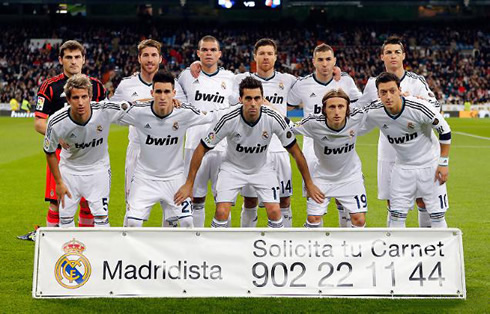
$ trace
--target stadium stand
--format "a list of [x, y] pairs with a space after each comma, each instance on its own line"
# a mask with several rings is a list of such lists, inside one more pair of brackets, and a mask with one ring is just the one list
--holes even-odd
[[394, 34], [403, 36], [407, 48], [406, 69], [425, 76], [431, 88], [442, 103], [451, 104], [461, 104], [466, 101], [476, 104], [490, 102], [490, 69], [487, 63], [490, 41], [490, 34], [483, 25], [454, 24], [450, 25], [443, 23], [414, 25], [378, 23], [374, 24], [310, 25], [285, 27], [284, 24], [246, 25], [234, 23], [229, 25], [196, 25], [186, 28], [152, 25], [137, 25], [88, 27], [78, 24], [60, 26], [40, 27], [27, 25], [10, 27], [0, 35], [0, 103], [8, 103], [13, 98], [27, 99], [33, 105], [38, 86], [45, 79], [59, 72], [56, 45], [47, 44], [39, 48], [30, 46], [30, 40], [36, 38], [78, 39], [87, 47], [86, 73], [102, 80], [109, 92], [113, 91], [123, 77], [130, 75], [138, 70], [136, 43], [145, 38], [153, 38], [163, 42], [164, 67], [177, 74], [196, 59], [195, 52], [197, 40], [204, 35], [211, 34], [222, 40], [222, 66], [235, 72], [247, 71], [254, 66], [252, 59], [253, 43], [260, 37], [274, 38], [279, 45], [278, 69], [301, 77], [312, 72], [311, 54], [313, 47], [322, 41], [332, 45], [336, 51], [338, 65], [356, 79], [356, 83], [362, 91], [368, 78], [381, 72], [383, 66], [379, 56], [379, 47], [387, 36]]

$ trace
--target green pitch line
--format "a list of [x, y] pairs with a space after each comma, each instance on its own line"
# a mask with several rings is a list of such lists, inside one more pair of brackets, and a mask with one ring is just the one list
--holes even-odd
[[[383, 312], [412, 313], [489, 313], [488, 295], [490, 291], [490, 276], [488, 270], [490, 255], [487, 242], [490, 237], [490, 221], [488, 213], [490, 206], [489, 179], [490, 175], [489, 156], [487, 152], [488, 142], [482, 139], [459, 134], [464, 133], [490, 138], [490, 119], [448, 119], [454, 133], [450, 158], [450, 173], [448, 186], [450, 207], [447, 217], [448, 226], [460, 228], [463, 232], [466, 279], [468, 299], [464, 301], [460, 300], [366, 300], [344, 299], [236, 299], [232, 298], [194, 299], [123, 299], [47, 300], [33, 300], [31, 296], [34, 243], [17, 240], [16, 236], [28, 232], [35, 224], [44, 225], [47, 206], [44, 200], [44, 191], [46, 164], [42, 148], [43, 138], [33, 130], [34, 119], [20, 119], [0, 117], [0, 223], [2, 230], [0, 237], [0, 313], [51, 313], [63, 311], [113, 313], [168, 312], [237, 312], [244, 313], [325, 312], [329, 311], [362, 313]], [[112, 169], [112, 187], [109, 207], [111, 224], [115, 226], [121, 226], [124, 213], [124, 164], [127, 142], [127, 128], [113, 125], [109, 138], [109, 147]], [[376, 163], [378, 132], [374, 131], [360, 138], [356, 148], [362, 160], [368, 198], [369, 211], [367, 215], [367, 227], [386, 226], [386, 204], [376, 199]], [[305, 201], [301, 196], [301, 177], [293, 164], [293, 194], [294, 227], [300, 227], [306, 219]], [[331, 205], [325, 219], [325, 226], [334, 226], [338, 225], [336, 209]], [[159, 226], [161, 222], [161, 210], [155, 206], [147, 226]], [[206, 224], [209, 225], [214, 211], [212, 197], [208, 195]], [[240, 201], [232, 213], [234, 227], [239, 226]], [[416, 226], [416, 213], [411, 211], [406, 225], [411, 227]], [[259, 210], [259, 226], [265, 226], [266, 222], [264, 210]]]

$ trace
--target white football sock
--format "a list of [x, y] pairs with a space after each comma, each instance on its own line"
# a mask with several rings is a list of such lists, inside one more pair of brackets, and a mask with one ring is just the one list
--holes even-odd
[[240, 226], [243, 227], [256, 227], [258, 218], [257, 214], [257, 210], [258, 210], [257, 206], [253, 208], [245, 208], [243, 203], [242, 206], [241, 217]]
[[282, 208], [280, 209], [282, 215], [284, 227], [290, 228], [291, 226], [292, 228], [292, 213], [291, 206], [287, 206], [289, 207]]
[[417, 207], [418, 211], [418, 219], [419, 227], [424, 228], [430, 228], [431, 226], [431, 221], [430, 216], [426, 209], [426, 208]]
[[196, 227], [204, 227], [205, 217], [205, 203], [192, 203], [193, 217], [193, 225]]

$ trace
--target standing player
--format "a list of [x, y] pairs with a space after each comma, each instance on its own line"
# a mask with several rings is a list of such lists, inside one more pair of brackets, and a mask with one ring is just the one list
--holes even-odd
[[[62, 65], [63, 73], [44, 81], [39, 89], [35, 114], [35, 130], [44, 136], [46, 132], [48, 117], [56, 112], [66, 106], [66, 97], [63, 88], [69, 78], [74, 75], [81, 73], [85, 60], [85, 49], [78, 41], [70, 40], [62, 44], [59, 49], [59, 63]], [[55, 189], [55, 182], [48, 166], [47, 168], [45, 200], [50, 203], [47, 215], [47, 227], [54, 227], [59, 225], [59, 218], [57, 197]], [[79, 222], [79, 226], [84, 227], [93, 226], [93, 217], [86, 201], [82, 198], [80, 203]], [[93, 90], [92, 101], [99, 101], [105, 99], [105, 90], [101, 82], [94, 78], [90, 78]], [[29, 235], [34, 235], [34, 231], [21, 238], [32, 239]], [[55, 151], [58, 158], [61, 152], [61, 146]]]
[[325, 201], [319, 204], [308, 198], [307, 203], [307, 220], [304, 227], [318, 227], [322, 225], [323, 216], [326, 212], [330, 198], [334, 197], [351, 216], [352, 227], [365, 227], [365, 214], [367, 210], [367, 200], [361, 166], [361, 162], [355, 149], [356, 142], [359, 131], [363, 126], [366, 116], [362, 110], [355, 109], [351, 112], [349, 107], [351, 98], [342, 90], [338, 90], [331, 90], [325, 94], [322, 100], [322, 115], [310, 115], [293, 128], [293, 132], [298, 133], [313, 139], [315, 155], [318, 161], [311, 170], [315, 184], [319, 187], [326, 197]]
[[[333, 79], [333, 72], [336, 61], [332, 47], [325, 44], [320, 44], [313, 50], [313, 64], [315, 68], [315, 72], [299, 80], [292, 88], [288, 96], [288, 106], [298, 107], [302, 102], [303, 106], [303, 114], [305, 118], [312, 114], [321, 114], [322, 110], [322, 98], [328, 91], [341, 88], [349, 97], [351, 104], [357, 101], [361, 96], [361, 94], [354, 81], [348, 74], [342, 73], [339, 82]], [[303, 142], [303, 152], [308, 163], [309, 169], [313, 169], [316, 159], [313, 147], [313, 139], [306, 137]], [[349, 215], [340, 204], [336, 204], [339, 211], [339, 225], [343, 227], [350, 226]]]
[[131, 107], [119, 122], [123, 124], [132, 125], [139, 139], [140, 150], [129, 191], [128, 202], [128, 208], [125, 219], [128, 227], [141, 227], [148, 218], [152, 207], [156, 203], [160, 201], [165, 217], [177, 217], [181, 227], [193, 227], [193, 222], [190, 198], [181, 202], [178, 206], [174, 204], [173, 197], [178, 188], [185, 182], [182, 150], [186, 131], [190, 126], [215, 122], [216, 114], [209, 113], [205, 115], [193, 106], [183, 105], [178, 108], [174, 108], [173, 98], [175, 97], [175, 79], [170, 73], [158, 72], [153, 77], [153, 85], [151, 93], [155, 100], [145, 103], [138, 103]]
[[[282, 116], [287, 116], [287, 105], [288, 93], [296, 81], [296, 78], [292, 75], [275, 71], [274, 67], [277, 59], [277, 45], [272, 39], [264, 38], [256, 42], [254, 48], [254, 59], [257, 65], [257, 72], [238, 74], [235, 79], [239, 83], [246, 77], [250, 76], [261, 82], [263, 87], [265, 100], [278, 111]], [[289, 155], [280, 142], [276, 135], [273, 135], [268, 149], [269, 153], [268, 157], [271, 161], [276, 173], [280, 189], [279, 193], [280, 201], [280, 207], [283, 219], [283, 223], [285, 227], [292, 227], [292, 213], [290, 205], [290, 197], [292, 194], [292, 187], [291, 168]], [[258, 201], [253, 189], [245, 188], [242, 192], [244, 199], [241, 215], [241, 227], [255, 227], [257, 223], [257, 205]]]
[[279, 187], [276, 174], [267, 158], [267, 151], [273, 134], [277, 135], [283, 145], [293, 156], [304, 179], [307, 192], [309, 196], [319, 203], [324, 199], [323, 195], [312, 182], [305, 159], [283, 117], [276, 112], [262, 105], [264, 101], [262, 84], [257, 80], [251, 77], [246, 77], [240, 84], [239, 89], [241, 106], [224, 115], [208, 132], [207, 136], [203, 138], [194, 153], [186, 182], [175, 195], [175, 200], [178, 205], [185, 200], [191, 194], [197, 171], [205, 154], [225, 138], [229, 139], [224, 161], [220, 168], [216, 190], [217, 194], [216, 199], [217, 204], [216, 213], [212, 223], [212, 227], [227, 227], [229, 214], [234, 200], [243, 187], [250, 185], [255, 191], [264, 204], [269, 219], [268, 226], [275, 228], [283, 227], [282, 217], [279, 205]]
[[[400, 84], [402, 91], [405, 96], [411, 96], [423, 98], [431, 103], [436, 109], [440, 109], [440, 105], [436, 100], [434, 95], [423, 77], [412, 72], [405, 71], [403, 64], [405, 57], [405, 52], [403, 44], [399, 37], [393, 36], [386, 39], [381, 48], [381, 59], [383, 60], [386, 72], [396, 75], [400, 80]], [[378, 199], [387, 201], [388, 209], [388, 220], [390, 215], [389, 209], [390, 205], [390, 194], [391, 174], [395, 161], [396, 154], [394, 149], [388, 142], [385, 136], [380, 132], [378, 144], [378, 161], [377, 170], [378, 192]], [[370, 78], [358, 103], [360, 106], [368, 104], [378, 99], [378, 92], [375, 84], [376, 78]], [[422, 199], [418, 198], [417, 200], [419, 227], [430, 227], [430, 218]], [[440, 192], [447, 200], [447, 191], [445, 191], [445, 185], [440, 185]], [[448, 204], [445, 202], [445, 211], [447, 211]]]
[[[426, 205], [433, 228], [443, 228], [447, 227], [445, 219], [446, 208], [444, 196], [440, 194], [440, 187], [445, 186], [448, 176], [448, 165], [451, 136], [450, 127], [439, 112], [429, 102], [409, 96], [403, 98], [399, 78], [393, 73], [384, 72], [376, 78], [379, 100], [366, 107], [367, 114], [366, 125], [367, 130], [377, 126], [382, 132], [391, 146], [395, 149], [396, 157], [391, 175], [390, 194], [390, 212], [389, 227], [404, 227], [408, 211], [413, 205], [415, 198], [421, 196]], [[432, 130], [436, 130], [439, 134], [439, 146]]]
[[[59, 214], [61, 227], [75, 227], [74, 219], [81, 196], [86, 199], [94, 216], [95, 227], [109, 227], [108, 210], [111, 176], [108, 148], [108, 140], [109, 128], [112, 120], [123, 111], [120, 106], [112, 103], [91, 103], [93, 83], [86, 75], [78, 74], [70, 77], [64, 87], [64, 93], [68, 102], [69, 106], [58, 111], [49, 118], [44, 143], [44, 149], [49, 167], [56, 183], [56, 193], [60, 203]], [[57, 148], [60, 141], [64, 141], [64, 147], [61, 153], [59, 163], [56, 154]], [[123, 103], [123, 107], [128, 105]]]
[[[140, 65], [140, 72], [122, 80], [116, 89], [115, 94], [111, 97], [111, 101], [124, 101], [147, 100], [152, 98], [152, 81], [154, 76], [157, 72], [162, 61], [161, 46], [159, 42], [152, 39], [148, 39], [141, 41], [138, 45], [138, 61]], [[130, 187], [140, 150], [140, 142], [136, 131], [134, 127], [130, 125], [128, 137], [129, 141], [127, 149], [125, 167], [125, 198], [127, 203]], [[177, 222], [171, 217], [163, 217], [162, 226], [173, 226]], [[177, 97], [182, 97], [183, 95], [179, 84], [176, 82]], [[126, 218], [123, 225], [127, 226]]]
[[[221, 56], [220, 45], [216, 38], [208, 35], [203, 37], [198, 44], [197, 54], [201, 63], [201, 72], [197, 78], [192, 76], [190, 69], [187, 69], [180, 74], [178, 80], [186, 96], [188, 102], [195, 106], [202, 111], [210, 111], [229, 107], [232, 104], [236, 104], [238, 100], [235, 90], [234, 74], [231, 72], [218, 67], [218, 61]], [[193, 193], [193, 208], [194, 226], [203, 228], [205, 219], [205, 198], [207, 193], [208, 181], [212, 181], [212, 187], [213, 193], [215, 196], [216, 183], [219, 167], [221, 163], [226, 145], [225, 141], [204, 158], [202, 166], [197, 175]], [[207, 132], [210, 125], [205, 126], [198, 126], [188, 129], [185, 146], [185, 162], [186, 174], [189, 170], [189, 166], [194, 150], [198, 145], [203, 133]]]

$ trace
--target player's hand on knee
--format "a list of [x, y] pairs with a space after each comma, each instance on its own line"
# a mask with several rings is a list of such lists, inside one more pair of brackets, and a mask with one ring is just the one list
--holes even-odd
[[181, 205], [187, 198], [192, 197], [192, 185], [187, 183], [184, 184], [184, 185], [180, 187], [178, 191], [175, 193], [174, 197], [174, 201], [176, 205]]
[[449, 170], [447, 166], [438, 166], [436, 171], [435, 180], [435, 181], [439, 181], [439, 182], [441, 185], [447, 182], [449, 174]]
[[69, 197], [71, 199], [72, 196], [68, 189], [64, 183], [62, 183], [56, 185], [56, 193], [58, 197], [58, 203], [62, 203], [61, 204], [63, 208], [65, 205], [64, 199], [65, 195]]
[[325, 197], [324, 193], [314, 184], [310, 184], [312, 185], [306, 187], [308, 197], [312, 198], [314, 201], [320, 204], [321, 203], [324, 201]]
[[194, 61], [190, 66], [189, 68], [192, 76], [194, 78], [198, 78], [199, 75], [201, 71], [202, 67], [201, 62], [199, 61]]

